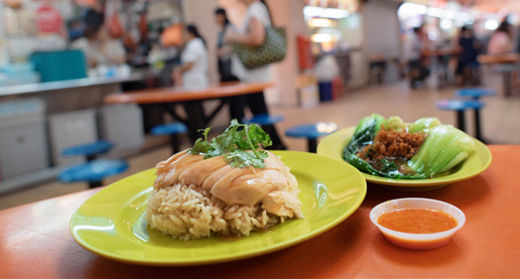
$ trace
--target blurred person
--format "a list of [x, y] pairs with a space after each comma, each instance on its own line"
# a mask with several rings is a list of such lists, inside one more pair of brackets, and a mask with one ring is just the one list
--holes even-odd
[[423, 31], [422, 26], [414, 28], [407, 38], [404, 45], [404, 56], [409, 68], [410, 83], [411, 89], [417, 89], [420, 83], [424, 82], [424, 79], [429, 75], [429, 71], [425, 66], [423, 60], [422, 54], [424, 46], [423, 37]]
[[186, 44], [184, 49], [181, 54], [181, 64], [174, 72], [174, 80], [178, 80], [179, 76], [181, 76], [182, 86], [186, 88], [204, 88], [208, 87], [209, 83], [207, 75], [208, 65], [208, 55], [205, 41], [199, 32], [198, 28], [192, 24], [188, 24], [185, 29], [185, 38]]
[[[217, 36], [217, 56], [218, 60], [217, 62], [219, 75], [221, 83], [239, 81], [238, 78], [233, 75], [232, 70], [232, 57], [233, 47], [224, 41], [224, 37], [228, 29], [232, 27], [225, 10], [220, 7], [214, 10], [215, 20], [220, 27], [220, 30]], [[234, 119], [241, 120], [244, 116], [245, 100], [243, 96], [228, 97], [229, 111], [230, 119]]]
[[499, 26], [495, 31], [491, 37], [489, 41], [487, 50], [488, 54], [502, 54], [509, 53], [513, 51], [512, 31], [512, 27], [507, 20], [503, 20]]
[[479, 44], [472, 29], [464, 25], [461, 29], [460, 34], [458, 40], [458, 48], [459, 52], [457, 64], [455, 73], [459, 84], [463, 84], [468, 72], [473, 65], [478, 65], [477, 59], [478, 53]]
[[[238, 28], [228, 28], [224, 36], [225, 43], [235, 43], [254, 46], [258, 46], [263, 43], [266, 35], [266, 28], [272, 28], [272, 18], [268, 7], [264, 0], [239, 0], [247, 6], [247, 10], [242, 25]], [[258, 83], [271, 81], [270, 74], [270, 64], [252, 69], [247, 69], [240, 60], [236, 54], [233, 54], [231, 67], [233, 75], [243, 82], [254, 82]], [[250, 109], [253, 115], [269, 114], [263, 91], [257, 93], [246, 95], [242, 98], [235, 99], [235, 102], [245, 102]], [[265, 125], [264, 129], [271, 137], [273, 144], [270, 148], [277, 149], [286, 149], [277, 132], [273, 125]], [[236, 114], [240, 122], [244, 117], [244, 111], [242, 110]], [[240, 108], [241, 104], [235, 104], [236, 108]]]
[[235, 81], [239, 80], [232, 74], [231, 67], [231, 57], [233, 50], [231, 46], [224, 41], [224, 36], [228, 28], [232, 27], [225, 10], [222, 8], [218, 8], [214, 10], [215, 19], [216, 23], [221, 27], [217, 36], [217, 46], [218, 66], [218, 70], [221, 82]]
[[85, 55], [89, 67], [96, 67], [102, 65], [117, 65], [125, 63], [126, 58], [124, 48], [120, 42], [111, 38], [106, 30], [102, 28], [104, 20], [104, 13], [91, 9], [84, 15], [84, 21], [85, 27], [83, 37], [72, 42], [72, 48], [78, 49], [82, 50]]

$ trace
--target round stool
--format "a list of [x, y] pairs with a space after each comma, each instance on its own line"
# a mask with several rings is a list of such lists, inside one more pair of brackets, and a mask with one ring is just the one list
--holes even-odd
[[272, 115], [266, 114], [257, 114], [259, 115], [255, 115], [250, 119], [245, 119], [244, 122], [248, 124], [252, 124], [253, 123], [261, 125], [273, 125], [284, 120], [284, 116], [280, 115], [270, 116]]
[[99, 155], [107, 152], [113, 147], [113, 143], [107, 141], [101, 140], [94, 143], [92, 143], [70, 147], [63, 150], [62, 153], [65, 156], [85, 156], [87, 161], [91, 161], [95, 159]]
[[338, 127], [336, 123], [330, 122], [318, 122], [320, 123], [307, 124], [296, 126], [290, 128], [285, 132], [286, 136], [296, 138], [306, 138], [309, 152], [315, 153], [317, 148], [317, 137], [324, 136], [337, 131]]
[[[466, 131], [464, 111], [467, 109], [472, 109], [478, 111], [485, 105], [481, 101], [475, 100], [443, 100], [438, 102], [437, 103], [437, 108], [441, 110], [447, 110], [456, 111], [457, 127], [463, 131]], [[480, 128], [480, 118], [476, 118], [475, 123], [477, 138], [479, 138], [481, 129]], [[479, 112], [476, 112], [475, 116], [479, 116]]]
[[153, 135], [170, 135], [170, 143], [173, 154], [174, 154], [180, 151], [180, 147], [178, 135], [182, 134], [187, 132], [187, 128], [184, 124], [179, 122], [174, 122], [176, 123], [171, 123], [159, 125], [154, 127], [149, 132]]
[[482, 97], [494, 96], [497, 94], [494, 90], [486, 88], [482, 88], [476, 87], [478, 88], [465, 88], [459, 89], [455, 91], [455, 95], [459, 97], [468, 97], [473, 99], [478, 100]]
[[284, 116], [280, 115], [276, 115], [272, 116], [268, 114], [258, 114], [249, 119], [244, 119], [243, 122], [247, 124], [257, 124], [261, 126], [267, 134], [269, 134], [273, 143], [274, 144], [266, 149], [271, 149], [286, 150], [287, 148], [281, 139], [274, 125], [279, 122], [284, 121]]
[[59, 181], [68, 183], [73, 182], [89, 182], [89, 188], [92, 188], [102, 186], [103, 179], [112, 176], [122, 173], [128, 169], [128, 165], [125, 161], [119, 160], [94, 160], [86, 163], [73, 166], [65, 169], [59, 175]]

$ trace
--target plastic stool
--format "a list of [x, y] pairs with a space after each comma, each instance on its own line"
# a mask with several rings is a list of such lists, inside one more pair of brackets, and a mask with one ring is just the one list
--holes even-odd
[[113, 147], [113, 143], [106, 141], [102, 140], [97, 142], [76, 146], [70, 147], [63, 150], [62, 153], [65, 156], [85, 156], [87, 161], [91, 161], [95, 159], [99, 155], [107, 152]]
[[177, 153], [180, 151], [178, 134], [182, 134], [187, 132], [187, 128], [184, 124], [179, 122], [174, 123], [163, 124], [161, 125], [155, 126], [150, 130], [150, 134], [159, 136], [160, 135], [170, 135], [170, 143], [172, 150], [173, 154]]
[[455, 91], [455, 95], [459, 97], [468, 97], [473, 99], [478, 100], [482, 97], [494, 96], [497, 94], [494, 90], [486, 88], [462, 88]]
[[317, 149], [317, 137], [324, 136], [337, 131], [338, 127], [336, 123], [330, 122], [320, 122], [318, 123], [301, 125], [292, 127], [285, 131], [286, 136], [296, 138], [307, 138], [308, 150], [310, 152], [315, 153]]
[[437, 102], [437, 108], [441, 110], [447, 110], [456, 111], [457, 121], [457, 127], [463, 131], [466, 131], [464, 111], [467, 109], [473, 109], [475, 112], [475, 117], [476, 139], [482, 140], [481, 134], [480, 121], [480, 117], [479, 110], [485, 105], [481, 101], [475, 100], [444, 100]]
[[93, 188], [97, 187], [102, 186], [102, 182], [105, 178], [119, 174], [127, 170], [129, 165], [124, 161], [120, 160], [94, 160], [86, 163], [73, 166], [66, 169], [62, 171], [59, 175], [59, 180], [62, 182], [81, 182], [85, 181], [89, 183], [89, 188]]
[[244, 119], [243, 122], [247, 124], [251, 124], [254, 123], [259, 125], [263, 128], [266, 133], [270, 135], [273, 145], [266, 149], [271, 149], [286, 150], [287, 148], [281, 139], [274, 125], [279, 122], [284, 121], [284, 116], [280, 115], [271, 116], [268, 114], [259, 114], [254, 116], [250, 119]]
[[273, 125], [284, 120], [284, 116], [280, 115], [270, 116], [272, 115], [266, 114], [261, 114], [253, 116], [251, 119], [247, 119], [243, 121], [246, 123], [249, 124], [256, 123], [254, 124], [265, 125]]

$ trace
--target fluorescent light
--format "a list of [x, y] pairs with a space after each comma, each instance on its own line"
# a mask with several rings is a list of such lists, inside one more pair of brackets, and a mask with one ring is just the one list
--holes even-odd
[[409, 2], [405, 2], [399, 7], [398, 12], [399, 17], [405, 17], [417, 15], [422, 15], [426, 14], [427, 10], [427, 6], [419, 4]]
[[309, 20], [308, 25], [311, 27], [329, 27], [333, 26], [333, 21], [329, 19], [325, 18], [313, 18]]
[[338, 19], [345, 18], [349, 16], [349, 12], [347, 10], [330, 8], [326, 8], [311, 6], [305, 6], [303, 10], [304, 16], [307, 20], [311, 19], [312, 18], [327, 18]]
[[442, 20], [441, 18], [440, 24], [440, 28], [446, 30], [448, 30], [452, 28], [453, 24], [451, 20], [449, 19], [443, 18]]
[[499, 25], [498, 21], [491, 19], [489, 19], [484, 22], [484, 28], [488, 30], [493, 30], [497, 29]]
[[331, 42], [335, 40], [335, 36], [331, 35], [333, 34], [321, 33], [316, 33], [311, 36], [311, 41], [318, 43], [326, 43]]

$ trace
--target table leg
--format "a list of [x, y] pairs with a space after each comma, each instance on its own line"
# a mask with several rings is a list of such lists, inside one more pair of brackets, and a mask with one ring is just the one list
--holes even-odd
[[512, 95], [512, 89], [511, 85], [512, 81], [512, 71], [505, 71], [503, 74], [503, 80], [504, 92], [504, 96], [508, 97]]
[[179, 152], [180, 151], [179, 138], [178, 134], [174, 134], [170, 135], [170, 141], [172, 152], [172, 154], [175, 154]]
[[87, 155], [86, 158], [86, 162], [89, 162], [94, 160], [98, 157], [97, 156], [96, 154], [92, 155]]
[[315, 153], [317, 152], [317, 138], [310, 138], [306, 139], [308, 140], [308, 152]]
[[184, 105], [187, 115], [187, 124], [189, 131], [190, 140], [195, 141], [200, 135], [197, 130], [200, 129], [204, 129], [206, 126], [204, 110], [201, 101], [197, 100], [198, 101], [193, 101], [185, 102]]
[[465, 123], [465, 119], [464, 110], [458, 110], [456, 111], [457, 121], [457, 127], [461, 130], [465, 132], [466, 132]]
[[91, 181], [87, 184], [89, 185], [89, 189], [97, 188], [98, 187], [102, 186], [102, 181]]
[[484, 143], [486, 143], [482, 135], [481, 125], [480, 110], [481, 109], [475, 109], [474, 112], [475, 130], [475, 137], [479, 140]]

